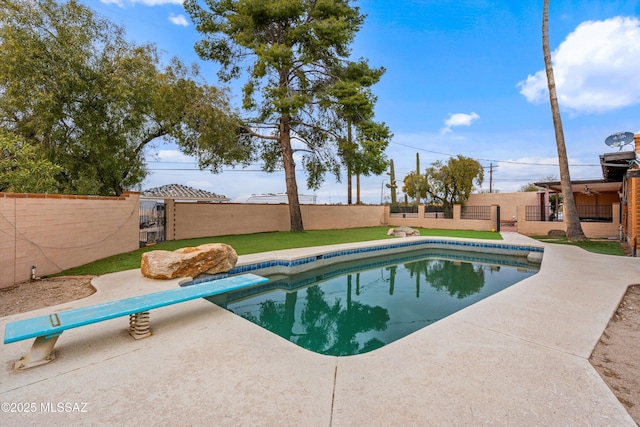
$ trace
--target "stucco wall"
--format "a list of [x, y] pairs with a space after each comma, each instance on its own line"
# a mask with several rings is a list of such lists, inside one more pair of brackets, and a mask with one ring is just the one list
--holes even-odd
[[108, 256], [133, 250], [138, 248], [139, 210], [139, 194], [129, 193], [119, 197], [66, 196], [56, 195], [0, 193], [0, 287], [7, 286], [29, 279], [31, 274], [31, 267], [35, 264], [37, 276], [53, 274], [72, 267], [82, 265]]

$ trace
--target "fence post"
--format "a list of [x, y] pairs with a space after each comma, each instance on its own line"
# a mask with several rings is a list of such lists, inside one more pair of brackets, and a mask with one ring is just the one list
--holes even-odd
[[461, 205], [459, 204], [454, 204], [453, 207], [453, 219], [456, 220], [460, 220], [461, 218]]
[[175, 209], [175, 199], [164, 199], [165, 207], [165, 240], [176, 240], [175, 217], [176, 214]]

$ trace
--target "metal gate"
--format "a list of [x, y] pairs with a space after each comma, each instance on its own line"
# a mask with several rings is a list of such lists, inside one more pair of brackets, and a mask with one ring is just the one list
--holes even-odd
[[152, 200], [140, 200], [140, 220], [139, 235], [140, 247], [142, 247], [160, 242], [165, 240], [165, 226], [166, 222], [165, 209], [165, 203]]

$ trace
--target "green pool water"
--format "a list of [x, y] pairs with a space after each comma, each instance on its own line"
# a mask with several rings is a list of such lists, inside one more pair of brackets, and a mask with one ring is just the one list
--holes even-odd
[[539, 269], [520, 258], [453, 251], [422, 250], [408, 254], [373, 258], [331, 266], [292, 276], [270, 276], [270, 282], [264, 285], [211, 298], [211, 301], [256, 324], [308, 350], [327, 355], [346, 356], [372, 351], [412, 333], [510, 286], [536, 273]]

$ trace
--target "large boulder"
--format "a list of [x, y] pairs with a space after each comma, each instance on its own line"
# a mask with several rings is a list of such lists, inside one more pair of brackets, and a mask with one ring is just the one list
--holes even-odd
[[238, 258], [236, 251], [229, 245], [221, 243], [199, 245], [198, 247], [187, 247], [172, 251], [156, 250], [142, 254], [141, 271], [145, 277], [156, 279], [171, 279], [179, 277], [194, 277], [204, 273], [214, 274], [228, 271], [235, 266]]
[[401, 227], [391, 228], [389, 229], [387, 234], [390, 236], [399, 237], [416, 236], [420, 236], [420, 234], [419, 230], [414, 229], [410, 227], [404, 226], [399, 226]]
[[553, 229], [548, 231], [548, 236], [553, 237], [566, 237], [566, 232], [565, 230]]

